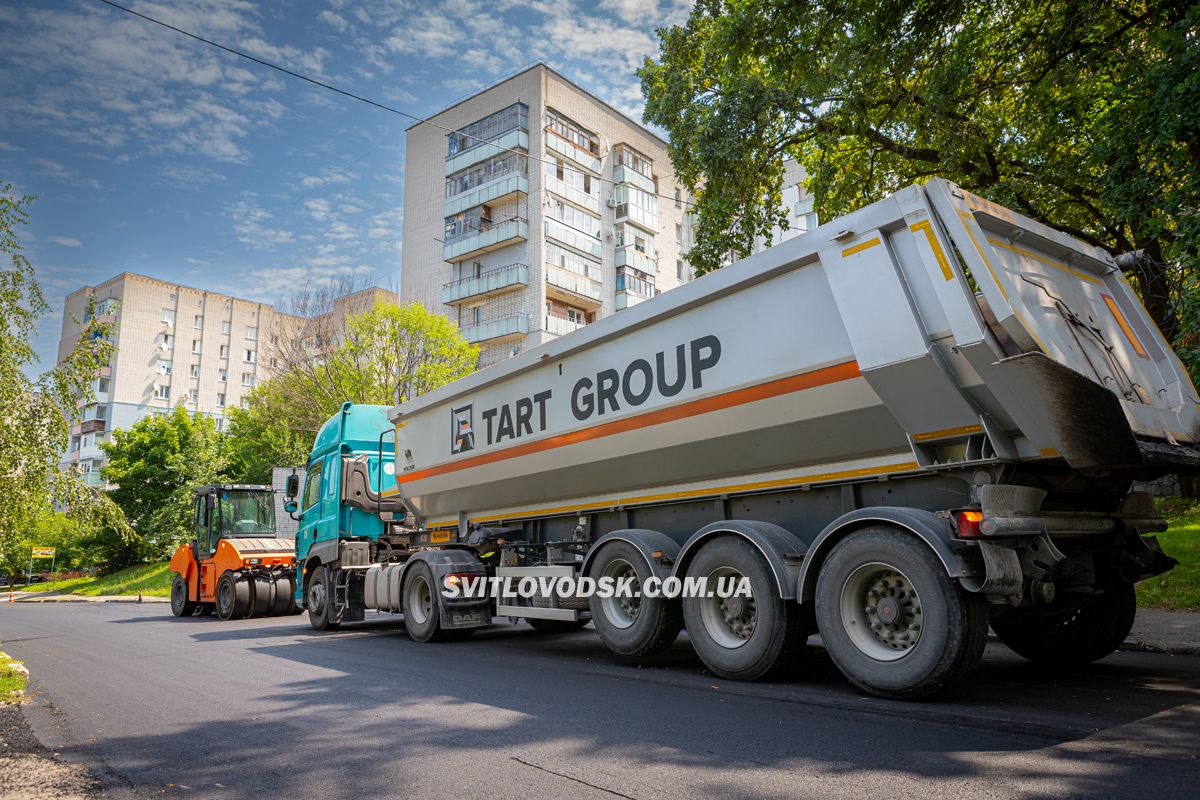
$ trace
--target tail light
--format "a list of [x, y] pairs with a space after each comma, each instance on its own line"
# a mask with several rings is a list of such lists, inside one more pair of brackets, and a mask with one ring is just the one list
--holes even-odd
[[444, 584], [446, 589], [457, 588], [462, 589], [464, 593], [469, 593], [472, 586], [479, 576], [472, 573], [450, 573], [444, 580]]
[[982, 536], [980, 527], [983, 517], [983, 513], [978, 510], [968, 510], [959, 511], [957, 522], [958, 538], [979, 538]]

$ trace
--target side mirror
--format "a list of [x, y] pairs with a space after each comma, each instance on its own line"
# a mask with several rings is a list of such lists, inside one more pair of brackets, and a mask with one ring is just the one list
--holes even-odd
[[283, 507], [286, 512], [290, 514], [295, 513], [299, 507], [297, 503], [294, 499], [290, 499], [285, 502]]
[[[289, 498], [295, 498], [299, 492], [299, 476], [295, 474], [291, 474], [286, 478], [285, 492], [285, 496]], [[290, 511], [295, 509], [287, 509]]]

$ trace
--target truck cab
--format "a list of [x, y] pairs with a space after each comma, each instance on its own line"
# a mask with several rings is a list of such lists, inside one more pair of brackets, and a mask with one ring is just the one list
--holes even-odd
[[319, 581], [329, 566], [366, 566], [373, 544], [403, 521], [405, 513], [397, 497], [383, 494], [394, 485], [394, 445], [389, 441], [395, 432], [387, 416], [388, 406], [347, 403], [319, 429], [307, 463], [302, 487], [298, 475], [288, 479], [286, 509], [299, 523], [295, 541], [297, 570], [296, 603], [319, 614], [331, 589]]

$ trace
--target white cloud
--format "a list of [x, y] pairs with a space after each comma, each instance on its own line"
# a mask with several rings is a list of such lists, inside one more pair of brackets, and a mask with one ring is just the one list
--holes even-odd
[[65, 237], [57, 235], [48, 236], [48, 240], [63, 247], [72, 248], [78, 248], [82, 246], [82, 242], [76, 238]]

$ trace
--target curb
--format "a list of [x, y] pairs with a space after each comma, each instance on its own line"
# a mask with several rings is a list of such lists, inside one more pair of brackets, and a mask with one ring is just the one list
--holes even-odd
[[166, 603], [170, 602], [168, 598], [150, 597], [144, 597], [140, 600], [136, 597], [105, 597], [91, 598], [76, 596], [68, 597], [55, 597], [37, 598], [27, 597], [15, 599], [13, 603], [122, 603], [145, 604]]

